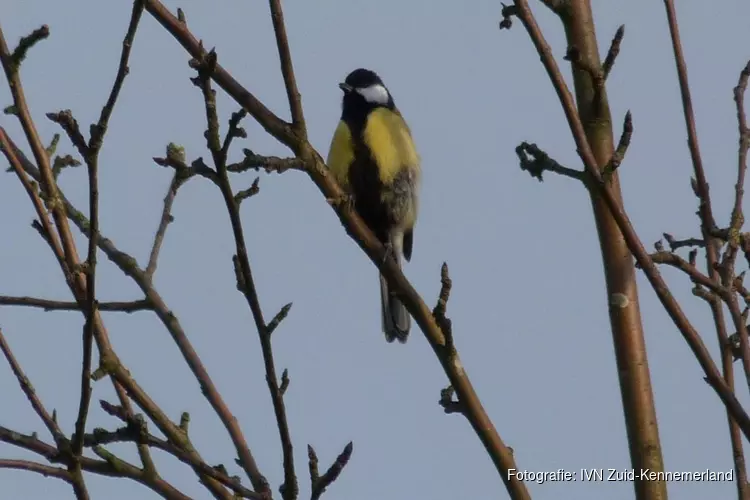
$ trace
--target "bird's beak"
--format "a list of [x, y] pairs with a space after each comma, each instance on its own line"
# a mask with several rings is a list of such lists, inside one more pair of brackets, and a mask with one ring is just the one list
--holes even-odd
[[353, 87], [347, 84], [342, 82], [343, 83], [339, 83], [339, 87], [343, 92], [348, 93], [352, 91], [353, 89]]

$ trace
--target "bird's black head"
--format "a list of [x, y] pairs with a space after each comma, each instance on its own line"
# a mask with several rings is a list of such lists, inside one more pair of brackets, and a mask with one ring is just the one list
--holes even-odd
[[375, 72], [368, 69], [360, 68], [351, 72], [339, 86], [344, 93], [343, 99], [342, 118], [363, 118], [371, 110], [378, 107], [385, 107], [391, 109], [395, 108], [394, 100], [382, 80]]
[[382, 79], [374, 71], [364, 68], [360, 68], [353, 71], [346, 77], [345, 84], [349, 85], [354, 88], [366, 88], [372, 85], [384, 85]]

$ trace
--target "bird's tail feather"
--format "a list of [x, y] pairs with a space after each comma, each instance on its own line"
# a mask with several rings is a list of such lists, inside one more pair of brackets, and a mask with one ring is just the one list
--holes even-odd
[[407, 342], [411, 322], [411, 318], [406, 308], [394, 294], [390, 293], [388, 284], [385, 278], [381, 274], [380, 279], [381, 300], [382, 320], [382, 328], [386, 338], [389, 343], [397, 339], [402, 343]]

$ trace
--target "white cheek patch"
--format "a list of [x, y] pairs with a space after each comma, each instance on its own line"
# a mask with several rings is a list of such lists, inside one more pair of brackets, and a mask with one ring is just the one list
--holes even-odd
[[368, 87], [355, 89], [367, 102], [374, 104], [386, 105], [389, 101], [390, 96], [386, 88], [383, 85], [375, 84]]

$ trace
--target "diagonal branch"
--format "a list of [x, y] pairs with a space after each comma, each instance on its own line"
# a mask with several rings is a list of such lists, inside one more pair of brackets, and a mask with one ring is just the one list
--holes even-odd
[[34, 410], [44, 423], [54, 440], [59, 446], [63, 446], [67, 441], [56, 420], [55, 416], [48, 413], [39, 399], [31, 382], [22, 370], [5, 338], [0, 328], [0, 348], [26, 397]]
[[[239, 104], [270, 134], [291, 149], [298, 141], [297, 135], [290, 124], [282, 120], [271, 111], [253, 95], [249, 92], [221, 66], [217, 64], [210, 77]], [[201, 42], [192, 35], [185, 23], [172, 14], [159, 0], [143, 0], [145, 8], [187, 51], [195, 60], [201, 60], [208, 54]]]
[[277, 44], [282, 73], [287, 94], [292, 117], [292, 123], [295, 130], [301, 140], [306, 140], [307, 133], [301, 100], [301, 96], [297, 88], [290, 51], [281, 4], [281, 0], [269, 0], [272, 21]]
[[349, 461], [353, 450], [353, 443], [350, 441], [329, 468], [322, 476], [319, 474], [317, 454], [312, 446], [308, 445], [308, 462], [312, 488], [310, 500], [319, 500], [322, 495], [326, 490], [338, 477]]

